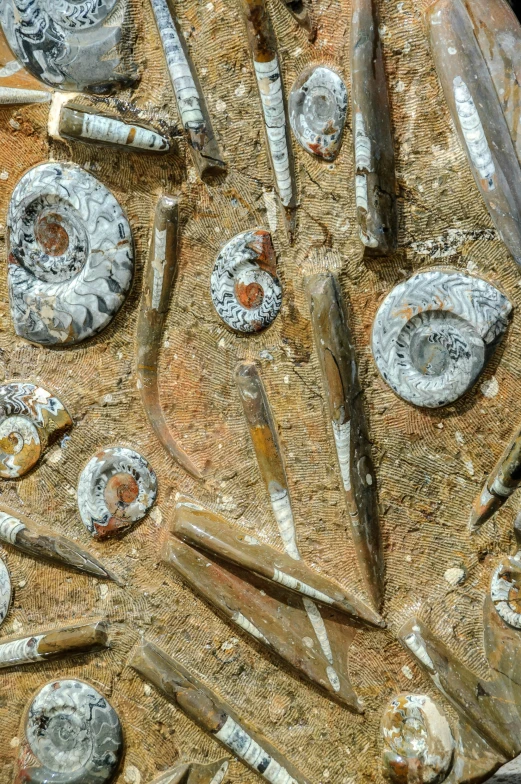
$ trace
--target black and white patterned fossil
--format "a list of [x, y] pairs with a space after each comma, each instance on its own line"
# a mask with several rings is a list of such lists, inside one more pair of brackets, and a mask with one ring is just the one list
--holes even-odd
[[10, 576], [6, 565], [3, 560], [0, 559], [0, 625], [4, 622], [10, 607], [12, 592]]
[[289, 118], [294, 135], [303, 148], [310, 153], [331, 162], [336, 158], [340, 150], [348, 103], [348, 97], [346, 87], [341, 77], [334, 71], [325, 65], [307, 67], [298, 77], [291, 90], [289, 98]]

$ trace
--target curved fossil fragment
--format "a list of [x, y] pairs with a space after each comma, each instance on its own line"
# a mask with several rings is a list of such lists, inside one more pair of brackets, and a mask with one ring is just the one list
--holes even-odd
[[323, 65], [307, 67], [299, 76], [292, 87], [289, 98], [289, 118], [294, 135], [303, 148], [308, 152], [329, 161], [334, 161], [340, 150], [348, 103], [347, 89], [341, 77], [333, 70]]
[[[427, 16], [431, 45], [436, 67], [450, 111], [476, 182], [492, 220], [516, 262], [521, 265], [521, 168], [494, 82], [477, 39], [474, 26], [463, 0], [439, 0], [428, 9]], [[487, 2], [487, 18], [490, 19], [490, 4]], [[487, 35], [483, 31], [477, 37]], [[490, 46], [488, 35], [486, 47]]]
[[162, 774], [153, 780], [152, 784], [221, 784], [225, 777], [228, 770], [229, 764], [228, 760], [222, 759], [219, 761], [207, 764], [202, 764], [194, 762], [180, 764]]
[[332, 274], [319, 274], [309, 279], [308, 288], [311, 304], [311, 317], [317, 353], [319, 358], [328, 405], [340, 473], [351, 523], [351, 532], [356, 549], [358, 564], [364, 583], [375, 607], [379, 609], [383, 601], [384, 585], [384, 557], [379, 522], [375, 472], [371, 454], [371, 447], [358, 374], [354, 342], [348, 322], [345, 306], [337, 280]]
[[490, 596], [496, 610], [500, 617], [511, 627], [521, 630], [521, 560], [517, 557], [504, 557], [494, 571], [491, 579]]
[[73, 424], [71, 417], [59, 399], [43, 388], [30, 383], [13, 382], [9, 384], [0, 386], [0, 477], [6, 479], [19, 478], [31, 470], [41, 457], [48, 445], [60, 438]]
[[376, 4], [375, 0], [354, 0], [352, 7], [351, 40], [351, 69], [353, 116], [353, 132], [355, 152], [355, 176], [357, 212], [361, 239], [370, 254], [387, 255], [396, 251], [398, 229], [395, 166], [391, 114]]
[[165, 153], [169, 151], [170, 147], [168, 140], [156, 131], [141, 125], [132, 124], [116, 116], [98, 112], [89, 107], [78, 104], [69, 103], [61, 107], [59, 122], [59, 135], [64, 138], [113, 147], [133, 152], [148, 153]]
[[168, 312], [171, 294], [178, 272], [178, 258], [177, 247], [178, 237], [179, 207], [177, 199], [164, 195], [159, 199], [156, 210], [148, 261], [145, 273], [145, 286], [138, 317], [137, 334], [137, 365], [138, 387], [147, 417], [157, 437], [172, 458], [192, 476], [197, 479], [203, 479], [202, 473], [178, 444], [171, 433], [160, 400], [158, 376], [158, 361], [165, 320]]
[[[108, 94], [136, 83], [136, 74], [122, 72], [120, 58], [116, 51], [121, 40], [121, 14], [111, 17], [116, 5], [116, 0], [85, 0], [79, 3], [62, 0], [5, 0], [0, 9], [0, 21], [9, 44], [18, 59], [31, 74], [50, 86], [60, 90], [89, 92], [97, 94]], [[123, 0], [119, 0], [118, 8], [123, 8]]]
[[100, 651], [109, 647], [107, 630], [108, 626], [106, 622], [101, 621], [92, 623], [58, 629], [12, 640], [0, 642], [0, 669], [29, 664], [44, 660], [60, 658]]
[[289, 126], [286, 113], [286, 105], [274, 32], [264, 0], [241, 0], [254, 67], [262, 105], [267, 142], [278, 194], [284, 211], [286, 229], [291, 241], [295, 230], [297, 199], [294, 163]]
[[107, 579], [122, 584], [118, 577], [104, 566], [88, 552], [70, 540], [62, 536], [36, 526], [24, 515], [2, 504], [0, 508], [0, 541], [7, 543], [33, 557], [40, 558], [91, 575], [100, 579]]
[[25, 339], [48, 346], [76, 344], [97, 334], [109, 324], [121, 307], [131, 286], [134, 262], [134, 249], [130, 225], [119, 203], [105, 186], [77, 165], [53, 162], [42, 164], [28, 171], [19, 181], [12, 194], [8, 215], [9, 241], [9, 259], [8, 282], [12, 317], [17, 334]]
[[304, 0], [282, 0], [282, 1], [290, 13], [302, 28], [307, 32], [309, 41], [312, 42], [316, 39], [317, 30], [310, 11], [307, 4]]
[[415, 405], [436, 408], [454, 402], [473, 386], [507, 327], [512, 305], [504, 295], [485, 280], [462, 273], [457, 270], [436, 269], [418, 273], [394, 288], [383, 301], [375, 318], [372, 336], [372, 348], [374, 359], [383, 378], [400, 397]]
[[183, 38], [179, 31], [176, 20], [171, 11], [167, 0], [151, 0], [158, 31], [162, 41], [165, 57], [181, 120], [194, 162], [202, 179], [225, 169], [225, 164], [212, 128], [211, 122], [201, 89], [193, 65], [190, 61]]
[[10, 576], [7, 567], [2, 559], [0, 559], [0, 626], [2, 625], [8, 613], [11, 602], [12, 594], [12, 590]]
[[192, 721], [217, 740], [255, 772], [272, 784], [309, 784], [308, 780], [272, 746], [270, 742], [237, 716], [229, 706], [182, 665], [159, 648], [150, 642], [143, 642], [136, 650], [130, 662], [131, 666], [144, 678], [149, 681], [168, 699], [178, 705]]
[[20, 105], [29, 104], [50, 103], [52, 97], [52, 93], [43, 91], [34, 90], [11, 87], [5, 87], [0, 85], [0, 105]]

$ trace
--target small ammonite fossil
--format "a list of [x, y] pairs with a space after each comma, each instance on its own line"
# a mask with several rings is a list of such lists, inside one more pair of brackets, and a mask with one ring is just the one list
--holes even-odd
[[270, 325], [279, 313], [282, 300], [282, 289], [276, 271], [275, 253], [270, 233], [261, 229], [244, 232], [236, 236], [226, 244], [217, 257], [211, 276], [211, 296], [217, 312], [229, 328], [237, 332], [250, 333], [261, 331]]
[[4, 622], [10, 607], [12, 592], [10, 576], [6, 565], [2, 559], [0, 559], [0, 625]]
[[491, 581], [490, 594], [496, 610], [505, 623], [514, 628], [521, 629], [521, 559], [517, 557], [504, 557], [498, 567], [494, 570]]
[[329, 161], [334, 161], [340, 150], [348, 103], [347, 89], [341, 77], [334, 71], [325, 65], [307, 67], [298, 77], [291, 90], [289, 98], [289, 118], [294, 135], [303, 148], [308, 152]]
[[135, 451], [124, 447], [115, 447], [102, 450], [92, 457], [82, 472], [79, 480], [77, 496], [79, 510], [82, 521], [93, 537], [104, 538], [122, 531], [143, 518], [154, 504], [157, 493], [157, 480], [154, 472], [144, 457]]
[[71, 679], [48, 682], [38, 693], [30, 706], [26, 722], [26, 734], [30, 749], [40, 763], [40, 766], [28, 767], [20, 772], [18, 781], [36, 784], [51, 782], [58, 784], [108, 784], [113, 778], [118, 769], [123, 749], [123, 732], [118, 715], [102, 694], [85, 682]]

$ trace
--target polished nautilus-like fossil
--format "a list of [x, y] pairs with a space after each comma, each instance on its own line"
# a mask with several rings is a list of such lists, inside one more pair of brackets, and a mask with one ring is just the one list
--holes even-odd
[[454, 751], [454, 739], [447, 719], [431, 698], [425, 695], [411, 694], [402, 694], [395, 696], [388, 704], [382, 717], [383, 753], [383, 763], [384, 775], [395, 784], [410, 782], [417, 784], [441, 784], [446, 778], [452, 766]]
[[59, 784], [108, 784], [113, 778], [118, 768], [123, 750], [123, 732], [118, 715], [103, 695], [86, 682], [70, 679], [48, 682], [38, 693], [30, 706], [26, 722], [26, 736], [30, 749], [41, 765], [22, 769], [19, 781], [43, 784], [50, 781]]
[[110, 93], [133, 83], [136, 79], [133, 74], [123, 72], [116, 50], [121, 38], [121, 28], [125, 7], [125, 0], [43, 0], [5, 0], [0, 6], [0, 20], [8, 42], [18, 59], [29, 72], [45, 83], [57, 89], [72, 91], [76, 90], [97, 93]]
[[123, 447], [115, 447], [102, 450], [92, 457], [82, 472], [79, 481], [77, 494], [78, 506], [82, 521], [93, 537], [104, 538], [113, 535], [127, 528], [144, 517], [154, 503], [157, 495], [157, 480], [154, 472], [144, 457], [133, 450]]
[[517, 556], [503, 558], [492, 574], [490, 590], [491, 599], [499, 616], [510, 626], [521, 630], [521, 557]]
[[21, 477], [34, 467], [48, 444], [63, 434], [72, 424], [72, 419], [60, 400], [43, 388], [30, 383], [14, 382], [0, 387], [0, 478], [9, 479]]
[[238, 332], [249, 333], [261, 331], [270, 325], [279, 313], [282, 300], [282, 289], [276, 271], [275, 253], [270, 233], [261, 229], [257, 229], [244, 232], [236, 236], [226, 244], [217, 257], [211, 276], [211, 296], [217, 312], [229, 328]]
[[9, 260], [8, 283], [12, 317], [16, 333], [27, 340], [45, 345], [76, 344], [98, 333], [108, 325], [122, 305], [132, 283], [134, 252], [131, 230], [125, 214], [114, 196], [102, 183], [75, 164], [46, 163], [29, 170], [17, 184], [11, 198], [8, 214], [9, 242]]
[[338, 155], [341, 145], [348, 103], [347, 89], [341, 77], [334, 71], [325, 65], [307, 67], [298, 77], [291, 90], [289, 97], [289, 117], [294, 136], [307, 152], [332, 162]]
[[415, 405], [434, 408], [452, 403], [464, 394], [474, 384], [500, 338], [506, 330], [512, 306], [507, 297], [485, 280], [455, 270], [435, 269], [418, 273], [394, 288], [383, 301], [375, 318], [372, 336], [372, 348], [375, 361], [383, 378], [400, 397]]
[[12, 591], [9, 572], [3, 560], [0, 559], [0, 625], [4, 622], [10, 607]]

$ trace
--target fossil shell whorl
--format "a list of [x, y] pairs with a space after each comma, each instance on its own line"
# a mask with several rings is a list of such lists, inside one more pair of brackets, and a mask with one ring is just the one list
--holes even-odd
[[491, 579], [490, 594], [496, 610], [500, 617], [510, 626], [521, 630], [521, 561], [516, 557], [509, 557], [503, 559], [494, 571]]
[[36, 464], [51, 438], [56, 438], [72, 426], [72, 420], [60, 400], [44, 389], [33, 384], [15, 382], [0, 387], [0, 477], [7, 479], [17, 478], [24, 475]]
[[348, 103], [348, 97], [346, 87], [340, 76], [333, 70], [325, 66], [311, 66], [302, 72], [292, 87], [289, 98], [289, 118], [294, 135], [303, 148], [308, 152], [330, 162], [336, 158], [340, 150]]
[[458, 399], [474, 384], [496, 344], [506, 329], [512, 306], [506, 297], [487, 281], [457, 271], [441, 269], [421, 272], [395, 287], [384, 300], [377, 313], [373, 327], [372, 340], [373, 355], [382, 377], [400, 397], [415, 405], [434, 408], [446, 405]]
[[105, 538], [127, 528], [144, 517], [155, 502], [157, 494], [157, 480], [154, 472], [146, 460], [139, 453], [124, 447], [116, 447], [101, 450], [90, 460], [82, 472], [79, 480], [77, 497], [80, 516], [85, 526], [95, 538]]
[[41, 767], [30, 767], [21, 772], [19, 781], [40, 784], [51, 781], [55, 784], [104, 784], [112, 780], [118, 768], [123, 749], [123, 735], [120, 721], [115, 711], [102, 694], [85, 682], [69, 679], [47, 683], [36, 696], [30, 706], [26, 723], [26, 736], [32, 752], [41, 763]]
[[251, 333], [263, 330], [273, 322], [280, 310], [282, 298], [282, 289], [276, 272], [275, 253], [270, 235], [267, 231], [259, 229], [241, 233], [228, 242], [218, 255], [211, 277], [211, 294], [214, 305], [219, 315], [230, 328], [238, 332]]
[[9, 206], [8, 219], [10, 250], [8, 280], [12, 316], [16, 333], [27, 340], [45, 345], [75, 344], [95, 335], [107, 326], [119, 310], [131, 285], [134, 260], [133, 241], [129, 224], [116, 198], [103, 184], [75, 164], [48, 163], [37, 166], [25, 174], [14, 189]]
[[383, 764], [385, 777], [396, 784], [408, 781], [413, 781], [418, 784], [440, 784], [445, 780], [451, 769], [454, 751], [454, 740], [447, 719], [430, 697], [416, 694], [402, 694], [393, 698], [386, 707], [381, 726], [384, 744]]
[[11, 597], [12, 593], [10, 576], [7, 568], [3, 560], [0, 559], [0, 626], [4, 621], [10, 608]]

